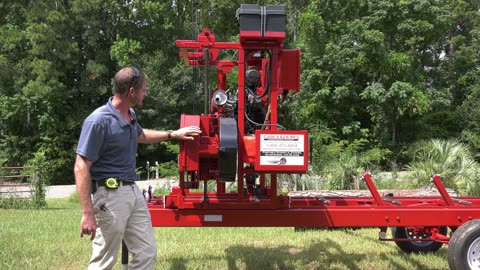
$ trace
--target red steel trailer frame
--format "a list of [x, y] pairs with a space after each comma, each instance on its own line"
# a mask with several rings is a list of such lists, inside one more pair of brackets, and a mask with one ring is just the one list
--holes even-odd
[[[435, 197], [384, 197], [380, 196], [369, 174], [365, 174], [364, 179], [370, 190], [372, 197], [294, 197], [283, 195], [278, 195], [272, 198], [267, 196], [256, 201], [250, 196], [240, 200], [237, 193], [229, 193], [219, 194], [212, 192], [207, 193], [208, 201], [204, 201], [204, 192], [191, 193], [178, 187], [174, 187], [172, 193], [164, 197], [154, 198], [149, 206], [152, 216], [152, 222], [154, 226], [201, 226], [216, 227], [220, 226], [237, 227], [353, 227], [437, 227], [446, 226], [454, 230], [466, 222], [480, 218], [480, 197], [451, 197], [446, 190], [438, 175], [432, 178], [441, 196]], [[449, 237], [437, 233], [432, 234], [430, 240], [436, 240], [447, 243]]]
[[[451, 269], [479, 268], [480, 264], [480, 197], [451, 197], [443, 185], [439, 176], [433, 176], [431, 180], [440, 193], [437, 197], [411, 197], [381, 196], [368, 173], [363, 178], [372, 196], [360, 197], [297, 197], [278, 194], [278, 174], [302, 174], [308, 170], [308, 130], [286, 131], [278, 122], [278, 106], [288, 95], [300, 92], [300, 49], [284, 49], [282, 43], [285, 36], [285, 14], [283, 6], [242, 5], [236, 14], [240, 27], [240, 42], [217, 42], [214, 35], [206, 28], [198, 35], [197, 40], [179, 40], [175, 43], [181, 50], [180, 56], [187, 65], [205, 67], [205, 93], [210, 103], [203, 115], [181, 115], [181, 127], [192, 125], [201, 126], [202, 134], [195, 134], [195, 141], [180, 141], [179, 167], [180, 182], [168, 196], [151, 197], [148, 204], [153, 226], [159, 227], [172, 226], [246, 227], [265, 226], [273, 227], [284, 226], [301, 228], [316, 227], [379, 227], [379, 240], [395, 241], [400, 248], [408, 252], [421, 252], [436, 251], [443, 244], [449, 244], [448, 258]], [[214, 91], [208, 88], [209, 67], [216, 67], [218, 88]], [[227, 89], [227, 75], [235, 70], [238, 77], [234, 91]], [[208, 180], [215, 180], [216, 191], [207, 191]], [[236, 191], [227, 191], [227, 183], [236, 183]], [[218, 60], [221, 55], [235, 55], [235, 59]], [[386, 233], [388, 227], [392, 228], [393, 238], [387, 238]], [[203, 191], [192, 192], [200, 187], [200, 182], [204, 182]]]

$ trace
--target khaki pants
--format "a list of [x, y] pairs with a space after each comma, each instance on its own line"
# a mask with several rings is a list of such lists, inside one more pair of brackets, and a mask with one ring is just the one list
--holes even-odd
[[129, 251], [132, 255], [132, 259], [129, 263], [129, 269], [153, 269], [156, 256], [156, 245], [153, 233], [150, 214], [142, 193], [136, 184], [130, 186], [128, 185], [118, 187], [118, 189], [107, 189], [104, 187], [99, 187], [93, 196], [93, 202], [97, 223], [96, 235], [93, 241], [92, 255], [88, 269], [112, 269], [116, 262], [121, 244], [123, 238]]

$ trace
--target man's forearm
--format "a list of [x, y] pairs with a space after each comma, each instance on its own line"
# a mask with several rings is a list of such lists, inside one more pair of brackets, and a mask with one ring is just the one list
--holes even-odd
[[76, 162], [74, 171], [77, 191], [82, 209], [83, 213], [93, 212], [93, 203], [91, 197], [92, 189], [91, 182], [92, 184], [88, 163], [80, 157], [78, 157]]
[[[167, 140], [169, 139], [169, 135], [167, 131], [160, 131], [148, 129], [143, 129], [143, 136], [139, 136], [139, 141], [140, 143], [151, 144], [156, 143]], [[175, 138], [173, 132], [170, 135], [171, 138]]]
[[143, 133], [138, 137], [138, 142], [146, 144], [152, 143], [156, 143], [170, 139], [190, 140], [194, 140], [194, 136], [201, 134], [201, 128], [194, 126], [189, 126], [185, 127], [170, 132], [166, 131], [159, 131], [147, 129], [143, 129]]

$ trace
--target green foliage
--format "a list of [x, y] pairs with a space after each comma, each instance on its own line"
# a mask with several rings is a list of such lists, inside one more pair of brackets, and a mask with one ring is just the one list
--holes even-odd
[[110, 53], [113, 60], [117, 62], [119, 66], [128, 66], [132, 64], [131, 59], [135, 59], [139, 56], [141, 49], [141, 45], [139, 41], [128, 39], [123, 39], [118, 35], [116, 38], [116, 40], [112, 46]]
[[475, 79], [476, 85], [471, 85], [471, 92], [465, 100], [461, 107], [458, 108], [458, 114], [462, 117], [459, 117], [459, 124], [463, 125], [464, 129], [462, 130], [461, 135], [462, 140], [466, 142], [471, 146], [474, 151], [477, 161], [479, 160], [480, 146], [480, 111], [478, 105], [479, 105], [480, 91], [480, 71], [479, 73], [476, 80]]
[[71, 194], [67, 199], [69, 203], [80, 204], [80, 201], [79, 196], [77, 192], [75, 192]]
[[[46, 190], [48, 183], [45, 179], [42, 168], [43, 161], [45, 160], [43, 154], [37, 154], [35, 159], [28, 163], [25, 167], [21, 167], [17, 170], [8, 170], [8, 174], [7, 172], [6, 175], [18, 174], [19, 175], [27, 175], [29, 183], [30, 193], [28, 196], [19, 195], [15, 195], [15, 191], [12, 196], [6, 198], [0, 197], [0, 208], [9, 208], [20, 209], [33, 208], [38, 209], [47, 207], [46, 198]], [[16, 184], [20, 184], [19, 180]]]
[[308, 172], [305, 174], [300, 175], [296, 174], [292, 174], [280, 175], [278, 179], [283, 186], [281, 187], [280, 191], [283, 195], [287, 195], [290, 191], [309, 190], [318, 190], [324, 187], [323, 185], [324, 179], [318, 176], [318, 174], [314, 169], [310, 168]]
[[178, 175], [178, 164], [174, 161], [170, 161], [168, 162], [164, 162], [159, 164], [159, 177], [176, 176]]
[[167, 195], [171, 193], [171, 190], [166, 188], [167, 187], [157, 187], [156, 189], [155, 187], [153, 194], [154, 192], [154, 196], [163, 196]]
[[410, 151], [412, 161], [407, 167], [408, 173], [405, 177], [416, 182], [416, 186], [423, 186], [427, 185], [429, 179], [435, 174], [440, 175], [443, 183], [448, 187], [452, 188], [460, 194], [480, 195], [480, 165], [473, 158], [470, 151], [466, 145], [455, 140], [443, 140], [434, 139], [426, 141], [420, 141], [412, 145]]
[[[372, 175], [372, 179], [375, 185], [378, 190], [387, 189], [400, 190], [404, 189], [406, 190], [415, 188], [415, 183], [412, 182], [411, 179], [404, 179], [398, 172], [394, 171], [393, 171], [390, 176], [385, 177], [385, 174], [382, 174], [378, 173], [374, 175]], [[403, 176], [403, 171], [402, 174]]]
[[376, 148], [365, 150], [366, 140], [359, 140], [349, 144], [344, 141], [336, 143], [326, 146], [324, 150], [325, 164], [319, 173], [326, 181], [325, 187], [329, 189], [354, 189], [354, 183], [360, 179], [365, 172], [373, 172], [377, 170], [379, 164], [383, 161], [387, 160], [389, 154], [391, 154], [390, 150]]
[[31, 175], [30, 180], [33, 190], [32, 199], [34, 204], [38, 207], [45, 207], [47, 206], [45, 198], [46, 198], [46, 188], [49, 183], [44, 174], [44, 167], [50, 165], [50, 163], [46, 162], [45, 154], [43, 152], [39, 152], [35, 154], [35, 158], [28, 163], [29, 166], [27, 170], [28, 174]]
[[[410, 162], [401, 154], [409, 145], [420, 139], [439, 138], [459, 138], [469, 146], [478, 159], [480, 151], [479, 105], [480, 81], [480, 4], [476, 1], [450, 1], [428, 0], [409, 1], [365, 0], [360, 1], [322, 0], [170, 1], [111, 1], [89, 0], [55, 1], [37, 0], [34, 5], [28, 1], [4, 1], [0, 5], [0, 116], [0, 165], [25, 165], [43, 155], [42, 175], [50, 184], [65, 184], [74, 182], [72, 169], [75, 149], [83, 120], [94, 109], [106, 103], [110, 94], [112, 77], [119, 68], [128, 65], [135, 65], [149, 76], [149, 94], [138, 114], [141, 125], [147, 128], [164, 129], [178, 129], [180, 113], [202, 114], [204, 101], [202, 69], [184, 66], [178, 56], [177, 39], [194, 39], [201, 28], [210, 28], [218, 41], [237, 41], [239, 32], [234, 13], [241, 3], [285, 4], [287, 8], [287, 38], [283, 44], [285, 48], [300, 46], [302, 50], [301, 92], [280, 105], [279, 118], [288, 129], [307, 129], [314, 142], [315, 172], [336, 161], [330, 149], [355, 147], [361, 140], [362, 150], [343, 153], [350, 174], [365, 166], [364, 154], [379, 148], [385, 157], [367, 162], [386, 168], [386, 157], [395, 158], [391, 163]], [[176, 143], [139, 147], [138, 164], [144, 164], [148, 160], [157, 160], [163, 164], [176, 159]], [[236, 75], [229, 74], [229, 88], [236, 89]], [[165, 174], [173, 173], [172, 165], [166, 165]], [[221, 57], [232, 58], [231, 51]], [[213, 89], [215, 72], [211, 72]]]
[[0, 209], [40, 209], [48, 207], [46, 200], [46, 186], [42, 179], [40, 172], [35, 170], [28, 169], [24, 172], [31, 174], [30, 180], [31, 184], [31, 192], [30, 196], [24, 197], [16, 196], [4, 198], [0, 198]]
[[324, 33], [325, 34], [324, 26], [324, 22], [321, 16], [315, 12], [307, 11], [300, 16], [299, 22], [299, 26], [302, 28], [301, 37], [308, 49], [313, 52], [321, 52], [325, 47], [321, 45], [325, 43]]
[[360, 96], [364, 99], [368, 101], [370, 105], [367, 106], [367, 110], [370, 114], [373, 122], [377, 125], [376, 127], [380, 129], [391, 127], [392, 137], [392, 145], [395, 146], [397, 142], [399, 133], [400, 122], [404, 117], [411, 116], [422, 115], [430, 110], [430, 102], [425, 94], [408, 83], [395, 81], [388, 90], [384, 88], [382, 84], [378, 83], [374, 83], [373, 85], [366, 87]]
[[0, 209], [36, 209], [37, 207], [35, 203], [30, 199], [20, 198], [0, 198]]
[[[302, 76], [304, 91], [308, 92], [303, 100], [303, 104], [309, 104], [298, 110], [307, 111], [311, 121], [324, 122], [329, 128], [336, 129], [337, 138], [351, 140], [360, 134], [342, 133], [343, 126], [349, 126], [356, 121], [369, 127], [371, 137], [360, 136], [355, 138], [375, 138], [386, 147], [394, 147], [398, 143], [408, 143], [416, 139], [407, 128], [432, 110], [431, 104], [439, 104], [438, 99], [447, 96], [440, 93], [442, 87], [436, 87], [437, 68], [443, 61], [441, 48], [446, 45], [444, 37], [449, 25], [455, 23], [446, 13], [452, 3], [433, 1], [393, 2], [389, 1], [358, 1], [346, 4], [339, 1], [311, 1], [301, 18], [302, 41], [305, 45]], [[318, 30], [317, 35], [313, 34], [312, 29]], [[313, 109], [317, 114], [309, 113]], [[440, 48], [435, 51], [429, 48]]]
[[136, 178], [137, 180], [142, 179], [142, 175], [146, 174], [145, 173], [145, 171], [143, 167], [136, 167], [135, 171], [136, 175]]

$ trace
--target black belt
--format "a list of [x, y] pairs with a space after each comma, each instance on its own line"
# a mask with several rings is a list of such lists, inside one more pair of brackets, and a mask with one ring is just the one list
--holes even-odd
[[[130, 181], [117, 179], [118, 185], [119, 186], [121, 186], [130, 185], [130, 186], [135, 184], [135, 182], [134, 181]], [[105, 184], [106, 179], [103, 179], [99, 180], [95, 180], [93, 181], [95, 186], [99, 187], [103, 187], [106, 186], [106, 182]]]

